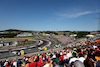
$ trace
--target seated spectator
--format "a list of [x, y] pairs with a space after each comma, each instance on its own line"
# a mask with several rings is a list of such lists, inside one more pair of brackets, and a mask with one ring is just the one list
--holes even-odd
[[43, 67], [44, 65], [44, 63], [42, 59], [43, 59], [42, 56], [39, 56], [39, 62], [37, 63], [37, 67]]
[[100, 51], [97, 51], [95, 54], [95, 59], [97, 60], [96, 67], [100, 67]]
[[76, 54], [73, 54], [72, 59], [71, 57], [68, 64], [69, 66], [73, 64], [72, 63], [76, 61], [77, 60], [79, 59], [76, 58]]
[[94, 67], [93, 60], [92, 58], [87, 57], [85, 61], [84, 59], [84, 63], [85, 67]]
[[17, 63], [15, 58], [14, 60], [13, 65], [15, 67], [17, 67]]
[[82, 54], [79, 54], [78, 56], [78, 60], [82, 62], [83, 64], [85, 59]]
[[54, 63], [54, 67], [60, 67], [59, 62], [59, 60], [54, 60], [53, 65]]
[[45, 65], [42, 67], [50, 67], [50, 64], [47, 59], [45, 62]]
[[36, 66], [36, 62], [32, 60], [35, 58], [31, 57], [29, 60], [30, 63], [29, 64], [28, 63], [29, 67], [35, 67]]

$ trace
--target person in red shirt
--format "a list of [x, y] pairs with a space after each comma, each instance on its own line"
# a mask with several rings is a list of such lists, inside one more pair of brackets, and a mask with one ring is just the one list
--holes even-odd
[[64, 56], [61, 52], [60, 56], [61, 55], [59, 58], [60, 60], [60, 65], [63, 65], [64, 63]]
[[37, 67], [44, 66], [45, 63], [43, 61], [43, 57], [41, 56], [39, 56], [39, 62], [37, 63]]
[[64, 59], [64, 56], [62, 55], [59, 57], [60, 61], [64, 61], [63, 57]]
[[36, 66], [36, 62], [34, 61], [32, 60], [34, 59], [30, 59], [33, 61], [30, 63], [29, 62], [29, 67], [35, 67]]
[[98, 46], [97, 43], [95, 46], [99, 47]]
[[37, 63], [37, 67], [44, 66], [44, 62], [41, 60]]

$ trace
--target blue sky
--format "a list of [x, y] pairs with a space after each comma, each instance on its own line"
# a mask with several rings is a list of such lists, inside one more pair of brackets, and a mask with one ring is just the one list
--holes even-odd
[[45, 31], [49, 30], [50, 31], [64, 31], [68, 30], [75, 31], [91, 31], [98, 30], [98, 22], [100, 22], [96, 19], [94, 19], [100, 16], [97, 14], [95, 14], [100, 12], [100, 0], [0, 0], [0, 30], [13, 29], [28, 30]]

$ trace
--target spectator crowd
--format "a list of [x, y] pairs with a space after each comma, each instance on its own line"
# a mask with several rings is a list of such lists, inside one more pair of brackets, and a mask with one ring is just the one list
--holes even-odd
[[63, 44], [65, 44], [71, 41], [73, 38], [71, 37], [61, 35], [57, 35], [53, 37], [56, 38]]
[[22, 58], [19, 57], [19, 58], [12, 59], [0, 60], [0, 66], [3, 67], [100, 67], [100, 46], [96, 43], [98, 42], [88, 41], [84, 41], [86, 42], [74, 43], [74, 47], [73, 45], [70, 47], [66, 46], [68, 47], [63, 48], [63, 50], [56, 51], [52, 51], [44, 53], [33, 55], [25, 56]]

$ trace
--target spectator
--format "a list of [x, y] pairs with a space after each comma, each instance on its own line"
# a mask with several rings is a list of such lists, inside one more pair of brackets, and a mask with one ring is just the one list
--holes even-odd
[[97, 51], [95, 54], [95, 59], [97, 60], [96, 67], [100, 67], [100, 51]]
[[74, 52], [71, 59], [70, 57], [70, 59], [68, 65], [70, 66], [71, 65], [77, 60], [79, 59], [76, 58], [76, 54]]
[[85, 59], [82, 54], [79, 54], [78, 56], [78, 60], [82, 62], [83, 64]]
[[15, 67], [19, 67], [17, 65], [16, 58], [13, 63], [13, 66]]
[[95, 44], [97, 43], [91, 44], [93, 43], [89, 42], [89, 45], [83, 45], [86, 44], [86, 41], [82, 42], [84, 41], [78, 43], [74, 43], [73, 41], [73, 46], [71, 43], [70, 46], [66, 47], [62, 50], [61, 51], [57, 51], [53, 52], [53, 51], [40, 54], [33, 55], [29, 56], [26, 56], [23, 58], [17, 60], [19, 61], [16, 61], [17, 59], [14, 59], [14, 61], [7, 60], [5, 61], [1, 61], [0, 63], [1, 67], [21, 67], [19, 66], [24, 67], [62, 67], [66, 66], [64, 67], [69, 67], [78, 62], [77, 61], [77, 60], [83, 64], [84, 62], [85, 67], [99, 67], [100, 65], [100, 47], [96, 45]]
[[35, 58], [31, 57], [29, 60], [30, 63], [29, 64], [28, 63], [29, 67], [35, 67], [36, 66], [36, 62], [32, 60]]

